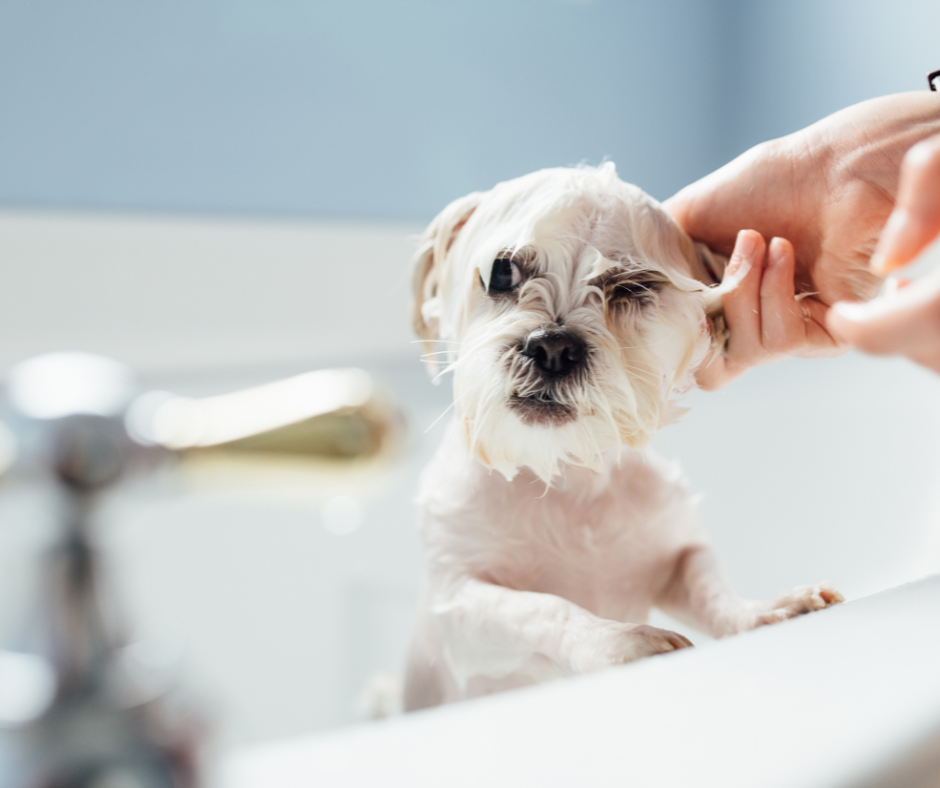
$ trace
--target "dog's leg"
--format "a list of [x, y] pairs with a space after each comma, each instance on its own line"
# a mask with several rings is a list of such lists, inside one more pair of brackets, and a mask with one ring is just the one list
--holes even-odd
[[708, 546], [697, 545], [681, 552], [677, 558], [671, 580], [657, 602], [657, 606], [676, 618], [720, 637], [788, 619], [844, 601], [842, 595], [827, 583], [798, 587], [766, 602], [744, 600], [734, 594], [725, 584], [715, 555]]
[[690, 642], [679, 634], [649, 626], [628, 624], [602, 619], [574, 604], [554, 595], [510, 589], [473, 578], [462, 578], [448, 584], [446, 593], [437, 593], [431, 607], [432, 620], [443, 641], [450, 666], [460, 683], [475, 675], [499, 677], [521, 670], [536, 676], [547, 659], [558, 672], [576, 674], [690, 646]]

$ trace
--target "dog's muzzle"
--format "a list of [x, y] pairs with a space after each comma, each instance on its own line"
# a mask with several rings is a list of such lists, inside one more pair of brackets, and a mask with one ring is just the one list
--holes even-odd
[[515, 372], [520, 375], [518, 392], [510, 398], [510, 405], [525, 424], [558, 425], [564, 424], [577, 418], [577, 413], [561, 391], [578, 379], [578, 374], [587, 368], [589, 352], [587, 344], [579, 335], [564, 327], [550, 326], [532, 331], [517, 347], [518, 359], [525, 359], [524, 365]]

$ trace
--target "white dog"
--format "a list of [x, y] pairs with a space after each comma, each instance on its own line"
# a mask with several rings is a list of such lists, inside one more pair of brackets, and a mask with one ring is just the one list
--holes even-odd
[[429, 344], [444, 343], [448, 369], [454, 370], [454, 419], [438, 452], [423, 475], [418, 498], [421, 525], [429, 557], [429, 577], [406, 679], [405, 706], [414, 709], [622, 663], [692, 645], [681, 635], [644, 624], [654, 606], [719, 637], [792, 617], [843, 600], [827, 585], [798, 588], [768, 603], [746, 602], [728, 591], [698, 523], [690, 496], [677, 469], [642, 450], [657, 429], [682, 414], [670, 399], [693, 386], [693, 372], [720, 339], [721, 323], [706, 316], [720, 304], [719, 282], [726, 262], [693, 243], [655, 200], [618, 178], [612, 163], [600, 167], [544, 170], [456, 200], [435, 219], [423, 237], [415, 267], [416, 330]]

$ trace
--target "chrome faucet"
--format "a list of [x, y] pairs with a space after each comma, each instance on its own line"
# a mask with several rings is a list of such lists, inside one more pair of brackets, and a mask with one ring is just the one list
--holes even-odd
[[[183, 458], [223, 458], [268, 463], [326, 457], [335, 462], [361, 462], [390, 454], [403, 433], [399, 411], [366, 374], [358, 370], [325, 370], [219, 397], [190, 399], [159, 392], [141, 394], [132, 374], [116, 362], [87, 354], [63, 353], [37, 357], [14, 368], [7, 381], [4, 420], [0, 425], [0, 475], [38, 475], [54, 488], [60, 511], [57, 536], [40, 563], [40, 600], [34, 652], [16, 657], [33, 661], [33, 682], [46, 671], [51, 690], [25, 713], [9, 715], [0, 734], [0, 784], [17, 788], [194, 788], [201, 784], [202, 723], [197, 713], [180, 709], [165, 695], [142, 692], [126, 669], [120, 623], [112, 600], [104, 598], [100, 565], [91, 534], [98, 502], [109, 488], [136, 471]], [[4, 685], [3, 655], [0, 651], [0, 722], [4, 721], [3, 702], [24, 688]]]

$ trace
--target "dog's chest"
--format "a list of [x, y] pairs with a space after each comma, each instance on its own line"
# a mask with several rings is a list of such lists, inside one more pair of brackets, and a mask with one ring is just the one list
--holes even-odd
[[615, 457], [604, 473], [570, 468], [564, 478], [550, 488], [521, 474], [510, 483], [495, 474], [472, 475], [463, 503], [443, 518], [435, 517], [434, 534], [427, 534], [441, 551], [431, 550], [449, 562], [463, 565], [470, 574], [510, 588], [554, 594], [570, 600], [598, 614], [609, 618], [643, 620], [655, 597], [667, 580], [678, 549], [688, 543], [689, 527], [695, 527], [686, 489], [671, 469], [636, 452], [625, 451], [617, 465]]
[[674, 554], [670, 510], [675, 502], [663, 488], [663, 480], [648, 467], [619, 468], [605, 484], [599, 478], [585, 479], [585, 473], [563, 489], [552, 490], [542, 498], [517, 501], [516, 507], [505, 507], [500, 526], [508, 537], [494, 568], [494, 579], [507, 585], [563, 596], [601, 615], [620, 618], [641, 613], [635, 609], [647, 607], [666, 579]]

